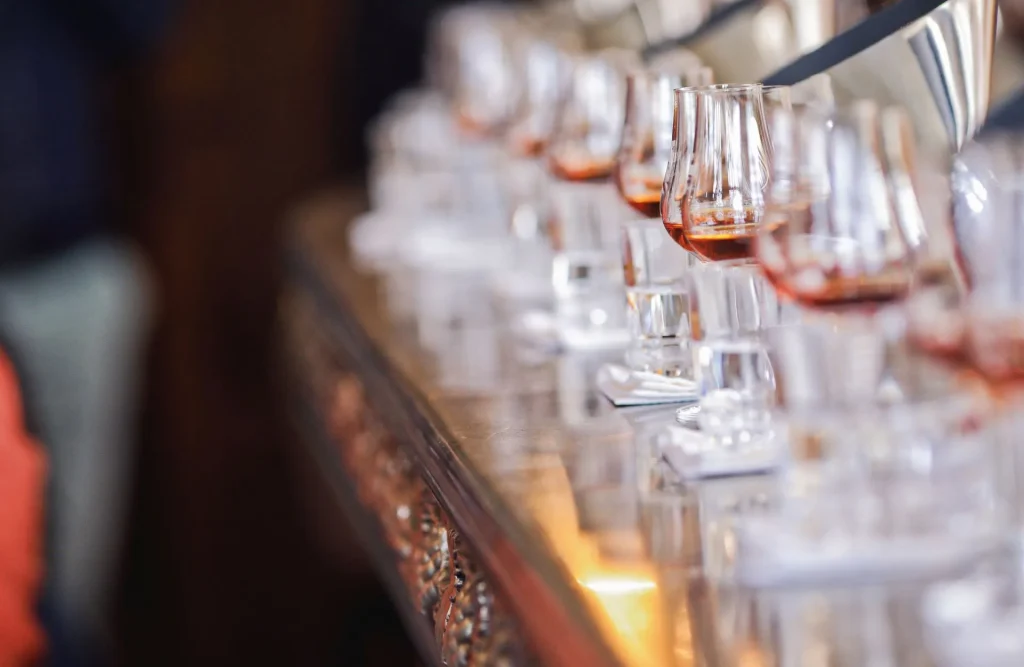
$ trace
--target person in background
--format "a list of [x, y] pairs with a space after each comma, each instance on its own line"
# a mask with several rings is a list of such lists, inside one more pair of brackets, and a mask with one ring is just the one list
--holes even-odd
[[0, 665], [7, 667], [23, 667], [38, 664], [44, 653], [44, 638], [36, 616], [39, 589], [42, 578], [42, 523], [45, 467], [44, 456], [25, 429], [17, 377], [8, 358], [0, 350]]
[[66, 652], [79, 664], [102, 662], [103, 623], [129, 486], [134, 404], [146, 329], [149, 295], [144, 267], [130, 248], [105, 234], [115, 210], [106, 177], [110, 170], [100, 123], [99, 80], [107, 73], [138, 59], [155, 47], [169, 22], [172, 0], [0, 0], [0, 335], [19, 364], [27, 409], [35, 418], [38, 439], [49, 455], [46, 606], [49, 622], [60, 626]]

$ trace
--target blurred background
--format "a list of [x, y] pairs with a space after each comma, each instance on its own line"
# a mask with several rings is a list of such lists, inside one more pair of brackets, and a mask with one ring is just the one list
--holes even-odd
[[[429, 17], [455, 0], [0, 0], [0, 345], [15, 363], [29, 428], [47, 453], [45, 580], [41, 614], [54, 666], [413, 665], [416, 658], [386, 598], [317, 473], [288, 429], [277, 363], [277, 308], [289, 212], [314, 193], [334, 189], [356, 214], [363, 209], [364, 131], [392, 94], [419, 81]], [[1019, 34], [1021, 2], [1001, 3], [1008, 29]]]
[[[44, 614], [53, 665], [412, 665], [415, 660], [394, 615], [316, 477], [294, 453], [276, 373], [276, 310], [288, 210], [319, 188], [342, 188], [360, 210], [365, 126], [392, 93], [418, 80], [428, 17], [448, 2], [440, 0], [0, 0], [0, 235], [0, 340], [17, 367], [30, 428], [49, 456]], [[336, 528], [336, 544], [326, 547], [309, 527], [311, 515]]]

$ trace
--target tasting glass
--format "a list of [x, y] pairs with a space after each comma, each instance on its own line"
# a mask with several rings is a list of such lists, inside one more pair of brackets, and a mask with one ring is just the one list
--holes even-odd
[[632, 52], [614, 49], [601, 52], [595, 55], [578, 56], [574, 59], [573, 72], [568, 91], [560, 106], [552, 139], [548, 151], [548, 166], [554, 177], [568, 181], [584, 181], [605, 180], [612, 175], [618, 150], [622, 139], [625, 113], [626, 77], [629, 70], [636, 65], [637, 56]]
[[660, 220], [638, 220], [625, 224], [623, 231], [623, 268], [628, 310], [627, 318], [631, 337], [631, 342], [626, 354], [627, 365], [633, 370], [651, 372], [671, 377], [692, 378], [692, 360], [690, 345], [690, 303], [686, 274], [695, 263], [695, 258], [677, 246], [665, 234]]
[[571, 81], [572, 65], [568, 49], [573, 46], [566, 37], [542, 37], [530, 35], [519, 40], [516, 45], [516, 62], [521, 78], [519, 94], [515, 112], [506, 137], [511, 153], [519, 157], [534, 158], [542, 156], [548, 145], [554, 132], [559, 106]]
[[1024, 224], [1024, 140], [1019, 135], [1000, 134], [981, 139], [966, 148], [954, 167], [955, 216], [961, 255], [971, 278], [971, 292], [968, 299], [967, 326], [967, 355], [972, 365], [987, 378], [1000, 384], [1015, 383], [1024, 373]]
[[666, 224], [674, 238], [681, 234], [692, 251], [707, 261], [749, 260], [753, 253], [753, 241], [764, 214], [765, 194], [769, 181], [772, 148], [767, 126], [767, 110], [792, 107], [789, 87], [768, 87], [753, 85], [715, 85], [693, 89], [694, 128], [692, 152], [681, 146], [676, 151], [677, 164], [667, 192], [668, 204], [681, 192], [679, 228]]
[[996, 420], [1003, 448], [1006, 491], [1017, 498], [1015, 519], [1018, 536], [1024, 528], [1024, 443], [1020, 435], [1024, 426], [1021, 407], [1024, 402], [1020, 381], [1024, 375], [1024, 217], [1024, 141], [1019, 135], [999, 133], [983, 136], [967, 147], [956, 160], [953, 169], [954, 214], [960, 256], [971, 282], [964, 310], [964, 336], [962, 360], [998, 399], [1000, 408]]
[[506, 9], [494, 6], [469, 6], [451, 9], [442, 17], [437, 31], [432, 64], [435, 76], [450, 98], [459, 127], [468, 137], [491, 137], [507, 124], [513, 111], [519, 85], [512, 46], [512, 41], [516, 33], [516, 26], [513, 14]]
[[624, 131], [616, 162], [616, 185], [622, 198], [645, 218], [659, 218], [661, 209], [661, 191], [672, 153], [674, 91], [680, 88], [711, 84], [712, 74], [710, 68], [700, 65], [693, 55], [674, 61], [660, 62], [657, 69], [636, 70], [627, 77], [626, 115]]
[[563, 342], [571, 347], [625, 343], [628, 338], [620, 256], [620, 223], [630, 215], [609, 180], [622, 134], [625, 110], [625, 78], [638, 57], [631, 52], [614, 49], [575, 58], [571, 83], [557, 115], [556, 128], [547, 153], [548, 168], [554, 178], [550, 186], [551, 202], [548, 235], [554, 251], [553, 282], [556, 299], [556, 320]]
[[910, 140], [902, 114], [897, 108], [882, 109], [868, 101], [855, 103], [847, 112], [832, 112], [812, 107], [771, 113], [771, 130], [774, 147], [770, 165], [773, 176], [767, 195], [767, 209], [758, 234], [757, 258], [768, 277], [780, 292], [809, 308], [866, 312], [906, 298], [914, 273], [915, 255], [927, 236], [917, 212], [917, 196], [910, 184], [912, 171], [906, 147]]

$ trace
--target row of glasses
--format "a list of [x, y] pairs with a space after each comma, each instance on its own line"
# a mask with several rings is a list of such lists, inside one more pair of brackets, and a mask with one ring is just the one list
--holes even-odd
[[[514, 229], [551, 239], [559, 257], [552, 274], [569, 302], [582, 303], [600, 291], [602, 305], [579, 310], [581, 326], [599, 328], [613, 321], [624, 281], [633, 343], [626, 355], [629, 367], [670, 377], [697, 377], [701, 396], [697, 419], [713, 449], [735, 451], [775, 436], [777, 410], [785, 414], [791, 461], [784, 464], [770, 513], [740, 527], [740, 564], [751, 581], [807, 580], [808, 572], [827, 580], [842, 566], [857, 576], [914, 575], [930, 563], [946, 567], [992, 547], [1014, 509], [1006, 480], [1005, 446], [1014, 436], [989, 431], [991, 405], [977, 395], [937, 387], [912, 364], [895, 358], [902, 333], [899, 308], [953, 273], [954, 293], [963, 290], [970, 275], [972, 292], [958, 311], [943, 312], [953, 330], [939, 342], [1004, 391], [1021, 368], [1014, 347], [1019, 305], [1015, 226], [979, 224], [975, 246], [961, 242], [961, 262], [944, 263], [916, 184], [908, 123], [898, 112], [862, 104], [838, 113], [798, 105], [792, 91], [751, 85], [709, 87], [701, 76], [673, 88], [674, 110], [666, 160], [664, 86], [659, 74], [647, 74], [643, 85], [628, 79], [621, 115], [598, 68], [576, 68], [552, 114], [539, 114], [515, 143], [522, 155], [542, 160], [557, 177], [554, 224], [545, 212], [515, 218]], [[964, 179], [964, 205], [979, 218], [990, 217], [997, 186], [984, 179], [1015, 174], [1017, 156], [1010, 150], [992, 161], [992, 173]], [[622, 226], [627, 214], [613, 207], [614, 194], [645, 218]], [[650, 191], [660, 169], [665, 175], [657, 210]], [[802, 322], [790, 322], [784, 301], [800, 304]], [[660, 100], [649, 105], [651, 134], [631, 131], [646, 124], [643, 100]], [[997, 217], [1015, 220], [1017, 201], [1011, 198]], [[621, 239], [624, 261], [619, 267], [609, 260]], [[617, 116], [623, 125], [621, 141], [612, 139]], [[607, 101], [580, 105], [580, 98]]]
[[952, 572], [1001, 547], [1011, 507], [1002, 482], [1001, 455], [992, 426], [990, 400], [927, 370], [906, 353], [902, 304], [919, 285], [926, 289], [942, 241], [939, 226], [925, 221], [909, 123], [902, 112], [863, 102], [840, 112], [806, 108], [772, 114], [773, 153], [765, 219], [757, 231], [756, 258], [780, 293], [806, 307], [812, 318], [802, 326], [776, 332], [777, 379], [789, 428], [791, 461], [781, 474], [778, 511], [741, 527], [740, 576], [764, 584], [818, 581], [922, 578]]
[[1021, 323], [1024, 319], [1024, 264], [1021, 260], [1024, 244], [1024, 138], [1015, 134], [998, 133], [983, 135], [964, 148], [956, 158], [951, 173], [953, 222], [956, 241], [956, 267], [962, 271], [964, 286], [953, 299], [926, 302], [922, 320], [935, 324], [933, 330], [917, 329], [912, 340], [919, 350], [942, 362], [964, 385], [981, 389], [994, 400], [994, 414], [991, 421], [999, 457], [1001, 491], [1008, 504], [1007, 531], [1012, 546], [1011, 557], [994, 566], [981, 566], [963, 578], [933, 587], [922, 608], [932, 648], [941, 666], [958, 667], [969, 664], [1014, 665], [1024, 660], [1024, 644], [1020, 640], [1019, 626], [1024, 613], [1024, 570], [1020, 556], [1024, 511], [1024, 463], [1020, 434]]

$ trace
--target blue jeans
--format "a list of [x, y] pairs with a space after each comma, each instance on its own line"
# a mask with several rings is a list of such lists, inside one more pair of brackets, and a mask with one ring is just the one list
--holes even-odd
[[50, 474], [47, 504], [47, 590], [43, 606], [55, 642], [102, 646], [107, 630], [104, 626], [123, 526], [133, 460], [132, 443], [142, 357], [148, 328], [150, 295], [147, 274], [141, 261], [130, 249], [111, 241], [96, 240], [83, 243], [57, 256], [25, 266], [0, 270], [0, 337], [19, 369], [30, 425], [48, 453]]

